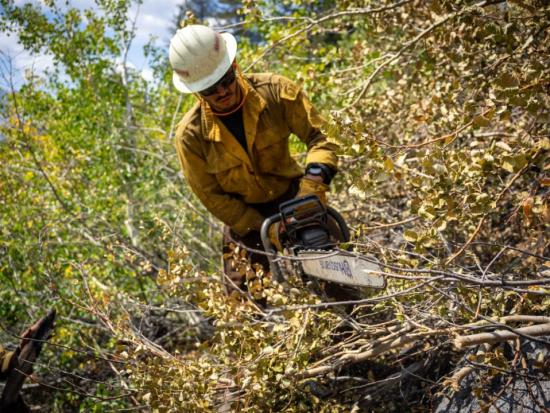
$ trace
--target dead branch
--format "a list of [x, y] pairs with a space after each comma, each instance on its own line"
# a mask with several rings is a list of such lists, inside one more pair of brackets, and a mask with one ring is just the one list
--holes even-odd
[[356, 353], [348, 353], [343, 356], [331, 364], [306, 370], [298, 375], [299, 380], [300, 379], [324, 375], [328, 373], [350, 365], [355, 364], [380, 355], [427, 337], [444, 336], [449, 335], [450, 331], [449, 329], [444, 329], [440, 330], [434, 330], [427, 332], [416, 333], [402, 336], [390, 341], [386, 341], [380, 340], [380, 344], [365, 351]]
[[[443, 384], [445, 387], [449, 386], [453, 388], [453, 390], [458, 391], [460, 388], [461, 382], [472, 373], [475, 371], [475, 367], [470, 365], [461, 368], [457, 371], [450, 377], [443, 380]], [[477, 350], [475, 354], [479, 356], [484, 354], [490, 351], [494, 348], [494, 344], [492, 345], [485, 343]]]
[[466, 336], [461, 336], [454, 339], [453, 344], [458, 351], [466, 347], [487, 343], [493, 343], [517, 339], [522, 334], [536, 337], [537, 336], [550, 335], [550, 323], [545, 324], [541, 324], [515, 329], [518, 333], [506, 330], [497, 330], [492, 332], [482, 333]]

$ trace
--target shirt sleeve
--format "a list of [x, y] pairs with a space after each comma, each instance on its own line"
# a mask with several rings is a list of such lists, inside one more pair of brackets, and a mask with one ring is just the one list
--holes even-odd
[[311, 103], [303, 90], [293, 82], [286, 78], [279, 76], [279, 99], [284, 108], [285, 117], [292, 132], [307, 145], [308, 152], [306, 159], [306, 164], [315, 163], [320, 163], [329, 166], [332, 170], [337, 171], [338, 159], [336, 152], [338, 148], [337, 144], [328, 140], [326, 136], [322, 133], [321, 128], [326, 124], [326, 120], [321, 116]]
[[188, 184], [209, 212], [222, 221], [238, 234], [242, 236], [252, 230], [258, 230], [264, 218], [258, 211], [253, 208], [249, 207], [242, 201], [224, 192], [214, 175], [206, 172], [207, 168], [206, 160], [201, 156], [199, 144], [193, 145], [193, 138], [185, 138], [177, 134], [176, 141], [176, 148], [181, 167]]

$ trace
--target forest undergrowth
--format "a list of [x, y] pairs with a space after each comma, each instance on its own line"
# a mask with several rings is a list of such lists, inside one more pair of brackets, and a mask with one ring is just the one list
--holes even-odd
[[[300, 84], [327, 119], [325, 134], [340, 145], [340, 171], [331, 187], [330, 204], [344, 216], [353, 233], [349, 248], [377, 259], [387, 281], [386, 289], [351, 289], [344, 303], [334, 303], [324, 286], [290, 273], [284, 283], [277, 283], [262, 269], [248, 266], [242, 248], [236, 245], [232, 256], [247, 279], [248, 292], [226, 296], [219, 271], [221, 225], [204, 210], [182, 179], [172, 142], [175, 125], [194, 100], [175, 93], [164, 49], [151, 42], [145, 49], [155, 80], [146, 82], [126, 59], [138, 27], [127, 17], [134, 2], [102, 0], [92, 9], [1, 2], [0, 29], [18, 37], [27, 51], [51, 56], [52, 66], [44, 73], [19, 73], [12, 57], [2, 53], [0, 69], [3, 87], [0, 153], [0, 314], [2, 342], [17, 342], [17, 331], [54, 306], [59, 314], [55, 336], [46, 347], [23, 395], [39, 411], [151, 411], [155, 412], [208, 411], [431, 411], [466, 389], [481, 411], [496, 410], [521, 378], [532, 384], [521, 402], [536, 409], [549, 407], [539, 392], [548, 381], [550, 322], [550, 253], [548, 231], [550, 220], [550, 60], [550, 7], [543, 1], [366, 1], [241, 1], [238, 18], [224, 26], [239, 37], [239, 64], [245, 73], [270, 71], [284, 75]], [[303, 159], [305, 145], [293, 138], [291, 148], [298, 159]], [[198, 20], [188, 13], [184, 25]]]

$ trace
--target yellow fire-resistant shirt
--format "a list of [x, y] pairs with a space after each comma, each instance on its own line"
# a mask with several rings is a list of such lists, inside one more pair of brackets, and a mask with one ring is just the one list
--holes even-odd
[[292, 179], [303, 175], [303, 170], [291, 156], [289, 150], [289, 137], [292, 132], [306, 144], [308, 150], [306, 163], [324, 163], [337, 170], [336, 144], [328, 141], [320, 130], [325, 121], [314, 108], [300, 87], [285, 77], [272, 74], [250, 74], [239, 80], [246, 100], [243, 106], [243, 120], [248, 151], [244, 150], [239, 142], [215, 115], [204, 101], [197, 103], [183, 118], [177, 127], [175, 144], [183, 172], [191, 188], [208, 210], [237, 233], [242, 235], [253, 229], [258, 220], [263, 218], [251, 205], [274, 200], [286, 192]]

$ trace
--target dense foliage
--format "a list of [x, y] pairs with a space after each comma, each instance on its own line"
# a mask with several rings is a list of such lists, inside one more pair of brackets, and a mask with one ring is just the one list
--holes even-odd
[[[98, 0], [96, 10], [13, 4], [2, 0], [0, 28], [19, 37], [26, 49], [52, 56], [53, 66], [45, 73], [28, 72], [20, 83], [8, 56], [2, 55], [3, 86], [0, 155], [0, 314], [3, 340], [53, 305], [61, 315], [55, 336], [37, 368], [38, 380], [56, 391], [34, 395], [45, 411], [111, 411], [121, 407], [158, 411], [205, 411], [224, 408], [242, 411], [358, 411], [432, 408], [438, 397], [458, 390], [466, 372], [457, 365], [469, 359], [479, 375], [473, 390], [481, 405], [490, 406], [498, 397], [485, 390], [491, 381], [506, 379], [524, 367], [527, 359], [510, 340], [509, 345], [476, 340], [473, 356], [464, 341], [468, 335], [501, 329], [521, 334], [523, 341], [546, 342], [524, 326], [533, 323], [548, 327], [549, 295], [550, 153], [550, 8], [542, 1], [377, 1], [243, 0], [239, 22], [230, 29], [242, 34], [238, 60], [243, 71], [274, 71], [299, 81], [328, 120], [326, 134], [341, 145], [341, 171], [332, 187], [331, 202], [345, 217], [353, 230], [352, 245], [358, 253], [372, 253], [384, 266], [388, 288], [349, 292], [356, 305], [331, 305], [320, 289], [289, 273], [286, 284], [275, 283], [261, 269], [248, 267], [238, 246], [233, 253], [248, 281], [250, 294], [225, 296], [219, 271], [220, 224], [210, 217], [183, 182], [172, 145], [174, 125], [194, 100], [180, 97], [172, 87], [165, 51], [149, 45], [146, 49], [156, 80], [148, 83], [126, 64], [128, 50], [137, 29], [127, 21], [128, 1]], [[297, 140], [292, 146], [299, 158], [305, 149]], [[253, 297], [267, 300], [267, 307], [259, 306]]]

